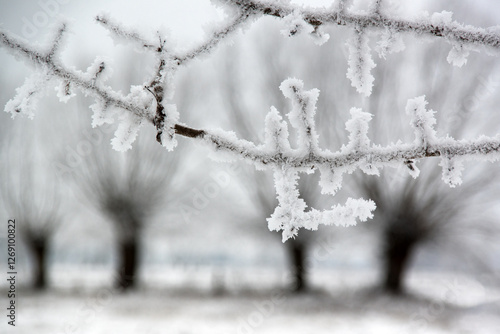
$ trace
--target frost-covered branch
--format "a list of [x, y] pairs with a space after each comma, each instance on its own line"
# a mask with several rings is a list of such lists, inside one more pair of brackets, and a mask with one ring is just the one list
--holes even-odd
[[369, 40], [364, 28], [358, 27], [348, 42], [349, 57], [348, 62], [347, 78], [350, 79], [352, 86], [355, 87], [358, 92], [366, 96], [372, 95], [371, 94], [374, 78], [370, 71], [376, 66], [371, 56], [371, 50], [368, 44]]
[[[280, 87], [284, 95], [292, 100], [293, 109], [288, 115], [290, 123], [298, 133], [298, 141], [295, 150], [288, 139], [288, 127], [276, 109], [272, 108], [266, 118], [266, 132], [265, 141], [261, 146], [238, 138], [231, 132], [207, 130], [197, 136], [212, 145], [217, 151], [229, 154], [229, 159], [243, 159], [261, 168], [270, 168], [274, 170], [279, 206], [269, 220], [269, 228], [273, 230], [283, 230], [283, 240], [294, 236], [300, 227], [315, 230], [321, 224], [352, 225], [356, 216], [362, 221], [371, 217], [371, 212], [375, 207], [373, 202], [361, 199], [357, 200], [350, 199], [345, 206], [337, 206], [323, 212], [313, 209], [307, 210], [307, 205], [299, 196], [296, 187], [300, 172], [310, 173], [320, 169], [322, 192], [334, 195], [341, 186], [343, 173], [353, 173], [358, 168], [370, 175], [378, 175], [381, 168], [388, 167], [406, 166], [413, 177], [417, 177], [419, 172], [415, 164], [417, 160], [428, 157], [442, 157], [443, 180], [453, 187], [461, 182], [462, 161], [474, 159], [493, 161], [500, 159], [500, 137], [490, 138], [483, 136], [474, 141], [456, 140], [450, 137], [438, 138], [434, 129], [436, 121], [431, 110], [426, 110], [426, 103], [424, 96], [409, 100], [406, 109], [411, 119], [411, 124], [415, 132], [415, 141], [411, 143], [398, 143], [383, 147], [372, 144], [368, 137], [368, 123], [373, 116], [358, 109], [351, 109], [351, 119], [345, 125], [350, 134], [348, 144], [336, 152], [320, 149], [314, 121], [315, 105], [319, 92], [315, 89], [304, 92], [302, 81], [295, 79], [287, 79]], [[348, 212], [352, 214], [345, 215], [338, 212]]]
[[210, 52], [227, 36], [237, 29], [248, 20], [252, 17], [254, 13], [253, 11], [243, 10], [234, 18], [230, 20], [229, 24], [225, 24], [222, 28], [216, 29], [211, 33], [209, 38], [203, 43], [199, 46], [192, 49], [185, 53], [176, 55], [175, 59], [176, 59], [179, 65], [183, 64], [188, 61], [194, 59], [202, 54], [205, 54]]
[[330, 24], [342, 25], [350, 27], [356, 32], [348, 43], [350, 55], [349, 60], [349, 69], [347, 75], [358, 92], [366, 96], [371, 95], [371, 89], [374, 78], [369, 72], [376, 65], [371, 58], [366, 32], [379, 34], [381, 40], [377, 51], [383, 59], [387, 53], [401, 51], [404, 47], [401, 38], [402, 33], [442, 38], [452, 46], [447, 59], [450, 64], [460, 67], [465, 64], [470, 51], [477, 51], [481, 47], [485, 47], [497, 53], [500, 48], [500, 35], [497, 27], [487, 28], [480, 28], [462, 24], [452, 20], [452, 13], [444, 11], [430, 15], [422, 14], [419, 19], [410, 20], [386, 13], [383, 9], [382, 0], [374, 0], [367, 10], [351, 10], [346, 7], [345, 1], [340, 0], [329, 9], [305, 8], [284, 2], [261, 0], [219, 0], [219, 1], [239, 8], [244, 11], [252, 11], [256, 14], [273, 16], [283, 19], [290, 26], [288, 36], [292, 36], [299, 32], [310, 33], [320, 45], [328, 40], [328, 35], [321, 32], [321, 27]]
[[103, 14], [96, 16], [96, 22], [100, 23], [115, 35], [115, 37], [122, 38], [125, 40], [133, 41], [139, 45], [143, 47], [148, 49], [155, 50], [156, 46], [154, 42], [149, 41], [138, 33], [134, 31], [126, 29], [106, 15]]
[[487, 46], [497, 49], [500, 47], [500, 35], [489, 29], [467, 26], [451, 20], [451, 13], [446, 12], [442, 13], [437, 13], [427, 18], [422, 18], [419, 20], [407, 20], [400, 18], [383, 15], [380, 12], [381, 0], [375, 0], [373, 8], [374, 12], [356, 12], [350, 13], [340, 0], [340, 6], [333, 6], [333, 9], [319, 9], [301, 8], [296, 5], [286, 4], [282, 2], [259, 0], [227, 0], [223, 1], [219, 0], [230, 5], [234, 5], [246, 11], [250, 10], [257, 13], [283, 18], [295, 12], [299, 12], [307, 23], [313, 26], [325, 25], [330, 23], [354, 27], [362, 26], [361, 27], [382, 29], [389, 28], [399, 32], [412, 32], [419, 35], [428, 35], [438, 37], [442, 37], [449, 41], [454, 41], [463, 44], [469, 44]]

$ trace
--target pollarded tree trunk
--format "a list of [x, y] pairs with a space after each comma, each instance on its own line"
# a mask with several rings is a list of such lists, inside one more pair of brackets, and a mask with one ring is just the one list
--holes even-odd
[[307, 290], [307, 283], [305, 263], [306, 252], [306, 248], [305, 244], [295, 239], [287, 240], [288, 245], [287, 250], [289, 258], [290, 264], [290, 274], [292, 278], [291, 290], [296, 293], [299, 293]]
[[123, 290], [127, 290], [135, 287], [136, 283], [136, 274], [138, 263], [138, 237], [137, 236], [120, 242], [119, 247], [119, 263], [117, 280], [116, 285]]
[[30, 246], [32, 250], [34, 257], [34, 278], [33, 287], [37, 290], [41, 290], [45, 289], [47, 285], [46, 274], [46, 257], [48, 241], [47, 238], [37, 238], [32, 241]]
[[421, 238], [417, 228], [409, 221], [399, 221], [388, 226], [385, 232], [384, 268], [384, 279], [382, 288], [385, 291], [392, 294], [402, 294], [404, 291], [404, 278], [412, 255], [416, 246]]
[[383, 289], [388, 292], [392, 294], [401, 294], [403, 291], [403, 284], [404, 278], [413, 246], [409, 244], [404, 245], [399, 245], [398, 247], [394, 247], [387, 251], [385, 262], [385, 276], [383, 285]]

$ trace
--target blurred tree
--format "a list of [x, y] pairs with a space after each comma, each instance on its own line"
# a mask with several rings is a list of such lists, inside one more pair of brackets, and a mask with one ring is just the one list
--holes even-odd
[[[89, 124], [90, 113], [85, 112], [85, 103], [79, 103], [77, 117], [81, 118], [73, 123], [80, 127], [72, 130], [72, 137], [76, 148], [83, 143], [88, 144], [88, 150], [73, 150], [73, 154], [80, 155], [75, 159], [81, 162], [70, 171], [78, 193], [82, 195], [90, 205], [102, 213], [112, 222], [116, 237], [118, 262], [117, 267], [116, 286], [126, 290], [136, 286], [141, 246], [141, 237], [147, 224], [160, 209], [166, 210], [169, 200], [175, 197], [174, 181], [179, 170], [180, 152], [168, 152], [155, 142], [150, 140], [154, 136], [153, 132], [139, 134], [133, 149], [126, 152], [116, 152], [109, 144], [112, 137], [111, 127], [92, 129]], [[125, 87], [145, 77], [143, 65], [144, 60], [140, 57], [132, 57], [124, 63], [125, 69], [115, 84]], [[142, 128], [140, 132], [152, 131], [152, 129]], [[80, 133], [79, 137], [73, 134]]]
[[[481, 166], [482, 171], [476, 171], [459, 190], [446, 188], [441, 179], [440, 170], [426, 164], [422, 168], [422, 174], [417, 181], [410, 177], [399, 175], [400, 180], [394, 181], [394, 174], [383, 173], [379, 179], [362, 177], [357, 180], [359, 189], [376, 202], [378, 215], [375, 219], [381, 227], [381, 250], [383, 274], [381, 286], [384, 291], [394, 294], [400, 294], [404, 292], [404, 279], [412, 258], [418, 248], [426, 242], [443, 243], [445, 238], [457, 238], [456, 230], [468, 231], [473, 226], [476, 232], [488, 234], [493, 232], [495, 224], [483, 214], [496, 198], [488, 200], [481, 196], [481, 203], [477, 202], [478, 194], [485, 192], [491, 192], [498, 181], [498, 175], [485, 174], [485, 167]], [[469, 252], [475, 250], [467, 246], [466, 240], [462, 240], [460, 254], [465, 250]], [[391, 189], [387, 189], [387, 183], [382, 186], [383, 181], [391, 183]], [[467, 239], [467, 234], [462, 234], [460, 238]], [[484, 226], [491, 226], [487, 230]]]
[[[50, 169], [49, 161], [45, 155], [49, 152], [50, 148], [42, 136], [46, 126], [40, 118], [38, 121], [22, 120], [10, 121], [11, 127], [5, 129], [7, 136], [0, 151], [0, 175], [2, 183], [0, 194], [4, 209], [11, 219], [15, 219], [17, 235], [25, 242], [33, 261], [33, 288], [37, 290], [45, 289], [48, 284], [47, 270], [49, 249], [54, 235], [63, 220], [62, 201], [62, 195], [59, 183], [54, 171]], [[19, 255], [19, 241], [16, 250]]]
[[80, 191], [95, 208], [105, 214], [113, 224], [115, 232], [118, 251], [118, 275], [117, 286], [126, 289], [136, 286], [137, 269], [139, 264], [139, 256], [141, 235], [149, 219], [155, 214], [157, 209], [167, 203], [168, 196], [173, 196], [176, 192], [171, 188], [179, 163], [179, 155], [166, 152], [158, 145], [152, 141], [139, 139], [133, 150], [121, 153], [113, 150], [106, 141], [94, 146], [75, 172], [74, 179]]
[[[255, 142], [262, 142], [263, 136], [261, 126], [266, 112], [271, 104], [283, 113], [290, 109], [290, 105], [279, 89], [280, 83], [289, 76], [293, 68], [293, 61], [284, 61], [283, 57], [290, 50], [285, 48], [287, 44], [283, 36], [275, 36], [259, 39], [258, 43], [253, 35], [254, 41], [250, 49], [246, 50], [248, 43], [239, 44], [234, 47], [224, 49], [222, 58], [217, 63], [216, 70], [218, 81], [217, 94], [225, 109], [229, 110], [227, 119], [229, 128], [233, 129], [242, 138]], [[262, 231], [264, 236], [270, 234], [267, 229], [266, 218], [270, 217], [278, 203], [273, 188], [274, 181], [271, 171], [257, 171], [249, 168], [239, 178], [245, 188], [248, 201], [252, 207], [252, 216], [249, 223], [255, 227], [249, 233], [258, 233]], [[311, 268], [307, 268], [306, 260], [311, 247], [321, 236], [303, 229], [295, 238], [288, 240], [283, 246], [288, 263], [285, 278], [289, 283], [288, 289], [297, 293], [307, 291], [309, 287], [307, 275]], [[299, 182], [299, 191], [301, 196], [311, 207], [321, 207], [321, 196], [317, 179], [306, 178]], [[272, 239], [264, 238], [265, 242], [281, 242], [281, 233], [272, 233]], [[255, 95], [263, 97], [258, 103], [254, 98]], [[249, 54], [256, 55], [252, 59]], [[247, 71], [248, 67], [255, 71]]]
[[[445, 244], [445, 238], [456, 237], [453, 231], [470, 229], [472, 225], [477, 232], [498, 233], [493, 222], [484, 215], [498, 199], [495, 188], [500, 180], [500, 174], [483, 163], [477, 163], [472, 167], [467, 168], [464, 184], [453, 190], [442, 181], [441, 170], [434, 161], [424, 161], [422, 165], [409, 161], [408, 169], [418, 168], [422, 171], [416, 181], [405, 171], [383, 171], [381, 177], [375, 178], [355, 173], [351, 190], [358, 194], [362, 192], [377, 203], [377, 212], [374, 221], [381, 228], [382, 290], [394, 294], [404, 293], [404, 278], [416, 250], [425, 243]], [[375, 115], [371, 123], [371, 138], [378, 144], [384, 145], [393, 140], [404, 138], [411, 140], [411, 134], [401, 132], [408, 120], [400, 111], [397, 100], [387, 96], [419, 95], [423, 91], [434, 92], [427, 98], [432, 109], [438, 110], [437, 121], [452, 136], [461, 138], [474, 137], [479, 133], [491, 131], [491, 119], [486, 123], [470, 121], [481, 106], [484, 116], [493, 104], [497, 84], [491, 78], [497, 70], [494, 59], [472, 62], [469, 66], [475, 69], [467, 75], [445, 63], [447, 48], [411, 45], [415, 50], [413, 59], [404, 72], [393, 71], [392, 66], [404, 66], [401, 59], [382, 63], [375, 69], [376, 76], [383, 78], [366, 104], [370, 112]], [[459, 253], [475, 251], [474, 247], [467, 247], [467, 232], [460, 237], [464, 239]], [[411, 77], [412, 85], [402, 84]], [[387, 124], [393, 125], [388, 132]], [[455, 79], [460, 74], [461, 80]]]

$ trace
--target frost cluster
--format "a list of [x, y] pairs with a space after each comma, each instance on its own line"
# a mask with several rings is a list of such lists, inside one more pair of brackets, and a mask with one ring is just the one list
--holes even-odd
[[[316, 230], [320, 224], [328, 225], [349, 226], [356, 224], [356, 218], [363, 222], [373, 217], [372, 212], [375, 208], [375, 203], [369, 200], [359, 199], [349, 199], [344, 206], [338, 204], [333, 206], [330, 210], [320, 211], [313, 208], [308, 208], [304, 200], [300, 198], [297, 183], [301, 172], [309, 173], [316, 169], [314, 166], [309, 166], [316, 156], [327, 153], [318, 147], [319, 137], [316, 131], [314, 117], [316, 110], [316, 104], [320, 91], [316, 89], [305, 91], [301, 80], [291, 78], [282, 82], [280, 89], [284, 96], [292, 100], [292, 110], [287, 114], [290, 124], [297, 133], [297, 141], [296, 148], [292, 150], [288, 137], [288, 128], [276, 109], [272, 108], [266, 118], [266, 141], [263, 146], [267, 154], [273, 156], [289, 157], [272, 166], [279, 205], [268, 220], [269, 230], [283, 230], [283, 241], [295, 236], [300, 228]], [[367, 123], [371, 116], [358, 110], [353, 109], [352, 114], [353, 118], [345, 125], [351, 133], [349, 150], [362, 150], [368, 148], [369, 142], [366, 136], [368, 128]], [[320, 169], [322, 176], [332, 179], [337, 171], [333, 169]], [[333, 194], [331, 185], [323, 180], [320, 184], [324, 187], [325, 192]], [[341, 187], [335, 182], [334, 188]]]
[[454, 45], [452, 49], [450, 51], [447, 57], [447, 61], [451, 64], [458, 67], [461, 67], [467, 63], [467, 57], [469, 56], [470, 52], [464, 45], [460, 44], [458, 45]]
[[348, 62], [347, 78], [351, 80], [351, 85], [356, 88], [357, 91], [365, 96], [371, 95], [374, 79], [371, 71], [376, 65], [371, 56], [371, 49], [369, 45], [369, 40], [364, 30], [362, 29], [356, 29], [352, 36], [348, 39], [347, 44], [349, 53]]
[[304, 20], [302, 13], [298, 10], [294, 10], [291, 14], [288, 15], [283, 18], [283, 22], [287, 28], [280, 31], [283, 36], [290, 37], [304, 33], [309, 34], [313, 39], [314, 43], [318, 45], [322, 45], [328, 41], [331, 36], [327, 33], [323, 32], [319, 26], [313, 26]]
[[401, 34], [396, 32], [392, 29], [386, 28], [383, 33], [381, 33], [380, 39], [376, 46], [376, 50], [380, 58], [384, 58], [385, 59], [388, 54], [400, 52], [405, 49], [405, 45]]
[[356, 225], [356, 219], [363, 221], [373, 218], [373, 212], [376, 207], [374, 202], [370, 200], [358, 199], [349, 198], [344, 205], [337, 204], [332, 206], [329, 210], [320, 211], [313, 208], [306, 212], [307, 205], [304, 200], [299, 197], [299, 193], [297, 188], [298, 172], [283, 166], [281, 170], [276, 168], [274, 172], [274, 179], [279, 205], [268, 220], [269, 230], [282, 231], [282, 238], [283, 242], [297, 235], [299, 229], [304, 228], [310, 230], [317, 230], [319, 225], [351, 226]]
[[15, 118], [17, 114], [22, 114], [32, 119], [33, 119], [37, 108], [39, 99], [43, 96], [46, 90], [47, 83], [52, 79], [45, 69], [39, 72], [36, 72], [25, 80], [24, 84], [16, 89], [16, 94], [14, 98], [8, 101], [5, 107], [5, 111], [11, 114], [12, 118]]
[[411, 116], [412, 120], [411, 124], [414, 129], [416, 140], [415, 138], [415, 143], [424, 147], [426, 147], [434, 142], [436, 137], [436, 132], [434, 129], [434, 125], [436, 124], [436, 120], [434, 116], [435, 111], [431, 110], [426, 110], [427, 101], [425, 100], [425, 96], [421, 96], [413, 99], [410, 99], [407, 103], [406, 109], [406, 113]]

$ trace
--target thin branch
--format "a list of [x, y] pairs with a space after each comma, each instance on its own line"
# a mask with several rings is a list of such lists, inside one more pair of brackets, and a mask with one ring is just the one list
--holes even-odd
[[65, 32], [66, 32], [67, 26], [64, 22], [58, 29], [54, 38], [54, 40], [51, 44], [52, 46], [47, 55], [48, 59], [54, 56], [58, 50], [60, 48], [62, 39]]
[[[318, 26], [330, 23], [354, 27], [377, 28], [381, 29], [388, 28], [398, 32], [412, 32], [421, 35], [429, 35], [440, 37], [463, 44], [472, 44], [488, 46], [495, 48], [500, 48], [500, 35], [490, 32], [483, 28], [470, 28], [456, 22], [452, 22], [448, 24], [434, 24], [428, 20], [414, 21], [395, 18], [390, 18], [377, 13], [361, 14], [353, 14], [348, 12], [343, 8], [331, 10], [301, 9], [300, 11], [305, 21], [314, 26]], [[244, 10], [248, 10], [265, 15], [273, 16], [283, 18], [297, 10], [297, 6], [276, 3], [267, 1], [245, 0], [231, 0], [227, 2]]]
[[303, 157], [298, 157], [292, 153], [285, 153], [281, 152], [271, 155], [260, 152], [259, 148], [254, 146], [252, 151], [247, 149], [252, 143], [242, 140], [243, 144], [238, 144], [225, 138], [212, 134], [204, 130], [198, 130], [182, 127], [182, 131], [176, 132], [181, 135], [196, 138], [203, 138], [214, 145], [217, 150], [232, 153], [246, 160], [269, 166], [278, 166], [284, 164], [294, 168], [310, 168], [322, 165], [328, 165], [335, 168], [356, 166], [369, 159], [372, 163], [385, 164], [389, 165], [394, 162], [414, 160], [430, 157], [448, 156], [457, 157], [485, 156], [486, 159], [497, 160], [500, 156], [488, 158], [486, 157], [500, 152], [500, 139], [490, 138], [483, 138], [476, 141], [458, 140], [449, 139], [446, 142], [425, 147], [420, 145], [396, 145], [384, 147], [374, 147], [362, 152], [357, 151], [345, 153], [340, 152], [330, 153], [317, 153], [309, 154]]
[[[30, 60], [37, 65], [41, 65], [45, 66], [50, 74], [66, 82], [69, 82], [82, 89], [86, 92], [105, 101], [108, 105], [127, 110], [138, 116], [142, 117], [151, 122], [153, 121], [152, 115], [145, 113], [144, 109], [127, 101], [124, 96], [108, 87], [96, 84], [96, 78], [88, 79], [81, 72], [68, 69], [59, 64], [51, 57], [42, 54], [38, 51], [25, 45], [21, 42], [3, 32], [0, 32], [1, 42], [10, 49], [18, 52]], [[104, 67], [104, 63], [99, 69]], [[100, 70], [97, 74], [101, 72]]]
[[375, 0], [372, 6], [373, 6], [373, 13], [376, 15], [381, 15], [380, 10], [381, 12], [382, 0]]
[[182, 55], [175, 56], [178, 65], [184, 64], [184, 63], [197, 57], [203, 53], [208, 53], [212, 51], [225, 37], [237, 29], [251, 17], [252, 17], [253, 11], [251, 11], [244, 9], [234, 20], [220, 29], [213, 32], [209, 39], [204, 43], [197, 47], [196, 47]]
[[107, 16], [103, 15], [99, 15], [95, 17], [95, 20], [103, 25], [104, 27], [118, 36], [137, 42], [140, 45], [145, 48], [155, 50], [156, 46], [152, 43], [151, 43], [145, 38], [141, 36], [136, 32], [132, 31], [129, 31], [125, 28], [121, 26], [117, 23], [111, 21]]

